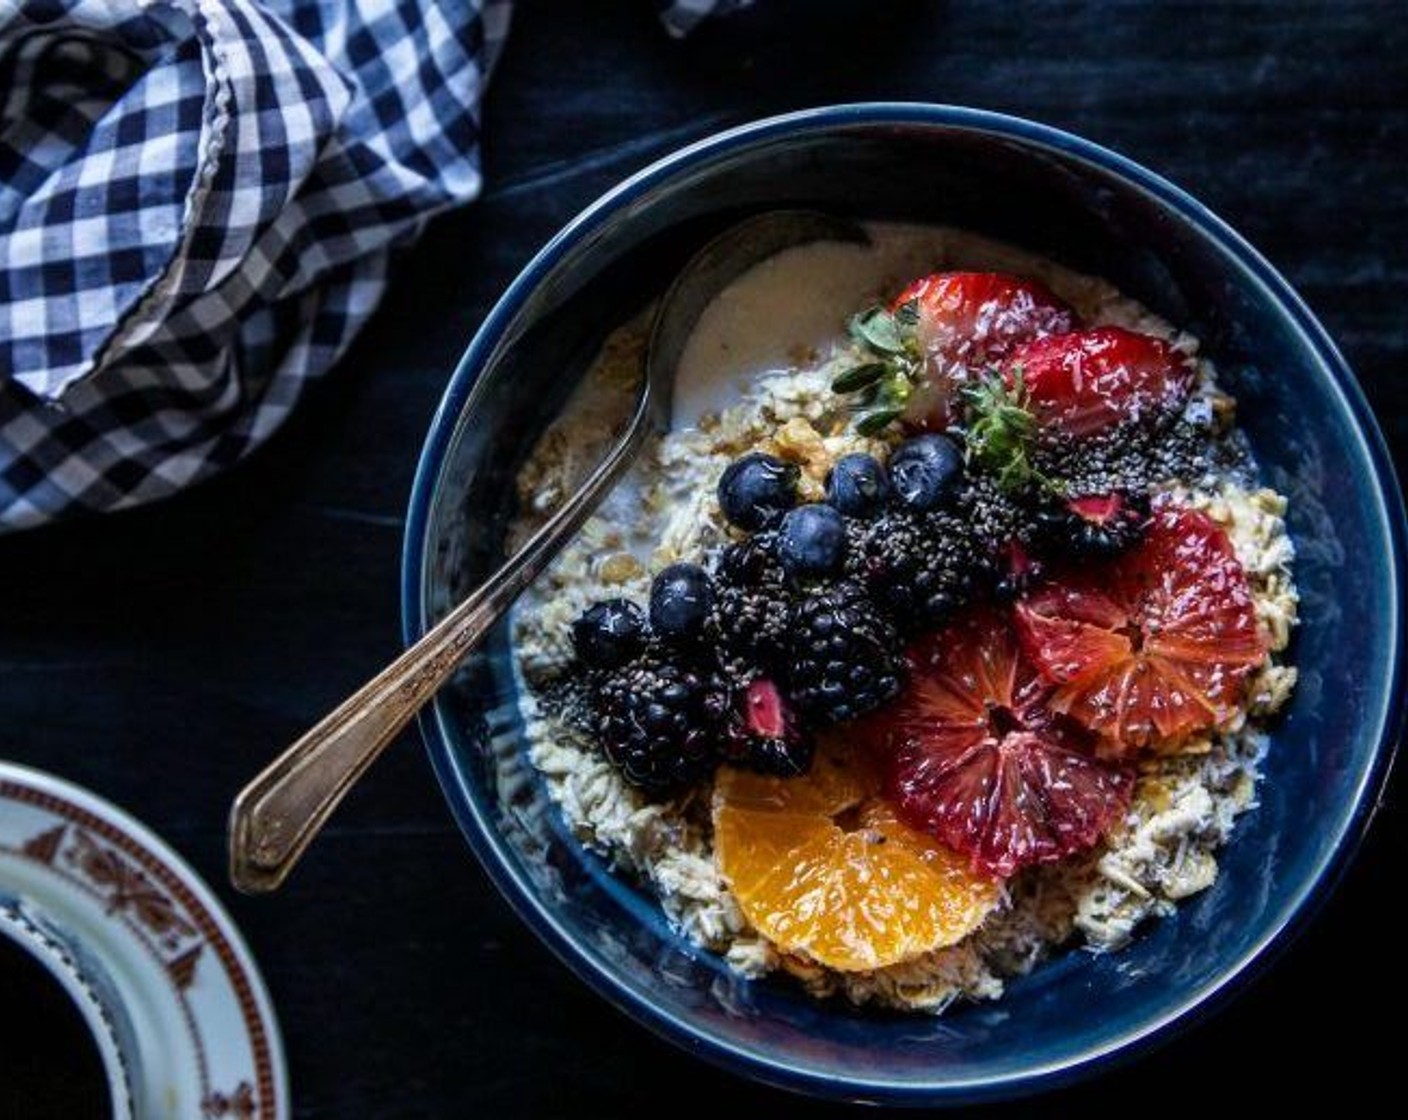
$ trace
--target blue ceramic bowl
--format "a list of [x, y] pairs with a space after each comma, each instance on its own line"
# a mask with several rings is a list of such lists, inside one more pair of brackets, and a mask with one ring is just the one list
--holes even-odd
[[524, 921], [588, 984], [645, 1025], [707, 1059], [770, 1083], [845, 1099], [940, 1104], [1026, 1092], [1068, 1080], [1165, 1032], [1231, 989], [1302, 921], [1338, 877], [1370, 819], [1402, 723], [1404, 511], [1382, 438], [1348, 367], [1311, 313], [1273, 268], [1219, 219], [1175, 186], [1112, 152], [1052, 128], [975, 110], [910, 103], [829, 107], [766, 120], [697, 143], [650, 166], [583, 211], [526, 267], [482, 325], [450, 382], [423, 453], [409, 509], [404, 559], [404, 632], [409, 643], [500, 559], [516, 469], [534, 434], [553, 416], [606, 331], [633, 311], [713, 232], [752, 210], [812, 205], [862, 217], [944, 222], [976, 229], [1103, 277], [1200, 337], [1242, 404], [1239, 413], [1271, 484], [1289, 495], [1303, 621], [1292, 653], [1302, 677], [1289, 712], [1276, 728], [1258, 808], [1241, 819], [1215, 885], [1115, 955], [1068, 953], [1013, 984], [1001, 1002], [960, 1008], [942, 1019], [872, 1014], [813, 1002], [784, 981], [747, 982], [670, 931], [653, 903], [571, 839], [525, 759], [504, 629], [441, 695], [421, 724], [443, 790], [474, 851]]

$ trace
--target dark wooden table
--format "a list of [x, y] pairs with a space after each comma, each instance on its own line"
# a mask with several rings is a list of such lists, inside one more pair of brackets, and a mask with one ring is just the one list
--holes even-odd
[[[282, 895], [249, 901], [224, 886], [224, 821], [230, 797], [255, 768], [398, 650], [397, 576], [403, 512], [420, 442], [450, 369], [491, 302], [551, 232], [615, 181], [682, 143], [753, 117], [823, 102], [894, 98], [964, 103], [1028, 115], [1114, 147], [1187, 187], [1261, 247], [1310, 301], [1356, 367], [1402, 464], [1408, 439], [1408, 14], [1401, 3], [1152, 4], [854, 3], [772, 0], [676, 44], [659, 31], [646, 0], [523, 2], [486, 107], [485, 197], [437, 223], [403, 263], [385, 305], [339, 368], [265, 450], [226, 478], [148, 511], [0, 540], [0, 756], [48, 768], [109, 795], [160, 831], [218, 887], [258, 953], [281, 1016], [299, 1117], [659, 1114], [683, 1094], [728, 1116], [804, 1111], [801, 1102], [722, 1074], [657, 1040], [589, 993], [513, 917], [461, 842], [412, 733], [354, 794]], [[1329, 1079], [1345, 1097], [1397, 1088], [1402, 1071], [1385, 1063], [1391, 1033], [1366, 1021], [1398, 1023], [1404, 998], [1402, 927], [1383, 916], [1384, 895], [1402, 896], [1408, 859], [1401, 804], [1390, 804], [1333, 904], [1270, 973], [1218, 1017], [1146, 1058], [1046, 1102], [1059, 1116], [1140, 1107], [1140, 1099], [1185, 1099], [1202, 1112], [1216, 1083], [1220, 1103], [1268, 1105]]]

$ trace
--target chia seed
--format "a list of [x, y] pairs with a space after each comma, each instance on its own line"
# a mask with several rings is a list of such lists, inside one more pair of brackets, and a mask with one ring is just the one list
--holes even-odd
[[575, 669], [565, 672], [540, 686], [539, 696], [541, 705], [546, 713], [561, 721], [567, 727], [585, 736], [594, 736], [597, 723], [592, 701], [593, 687], [590, 671]]
[[1063, 482], [1068, 497], [1080, 497], [1113, 492], [1146, 493], [1155, 485], [1173, 480], [1198, 481], [1218, 471], [1220, 441], [1207, 430], [1184, 419], [1163, 417], [1153, 422], [1126, 423], [1084, 439], [1050, 438], [1035, 451], [1036, 468], [1048, 477]]
[[978, 538], [997, 548], [1013, 542], [1029, 543], [1036, 529], [1036, 512], [1041, 504], [1040, 495], [1031, 487], [1015, 493], [1004, 490], [992, 476], [971, 469], [955, 504], [955, 510]]

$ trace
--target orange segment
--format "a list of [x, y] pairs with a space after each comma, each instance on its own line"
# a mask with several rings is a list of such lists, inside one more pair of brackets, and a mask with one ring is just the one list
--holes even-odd
[[981, 923], [999, 899], [999, 884], [971, 873], [965, 860], [926, 835], [904, 825], [877, 793], [878, 781], [859, 754], [830, 743], [819, 751], [811, 773], [799, 779], [779, 779], [731, 769], [721, 772], [716, 786], [714, 808], [716, 860], [750, 923], [784, 951], [803, 954], [838, 971], [862, 971], [897, 963], [961, 940]]
[[769, 777], [752, 772], [729, 768], [722, 772], [716, 788], [719, 792], [727, 791], [727, 800], [732, 808], [777, 813], [799, 814], [829, 818], [855, 807], [879, 789], [879, 778], [860, 758], [850, 759], [848, 750], [839, 744], [829, 744], [818, 751], [810, 769], [804, 778]]

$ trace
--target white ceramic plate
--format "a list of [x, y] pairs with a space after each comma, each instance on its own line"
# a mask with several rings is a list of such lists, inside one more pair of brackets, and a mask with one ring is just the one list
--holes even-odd
[[210, 1120], [285, 1120], [290, 1114], [287, 1078], [281, 1042], [270, 999], [249, 952], [231, 919], [195, 872], [161, 840], [127, 814], [86, 790], [38, 771], [0, 761], [0, 892], [16, 896], [66, 934], [105, 968], [134, 1030], [139, 1070], [134, 1111], [138, 1117]]

